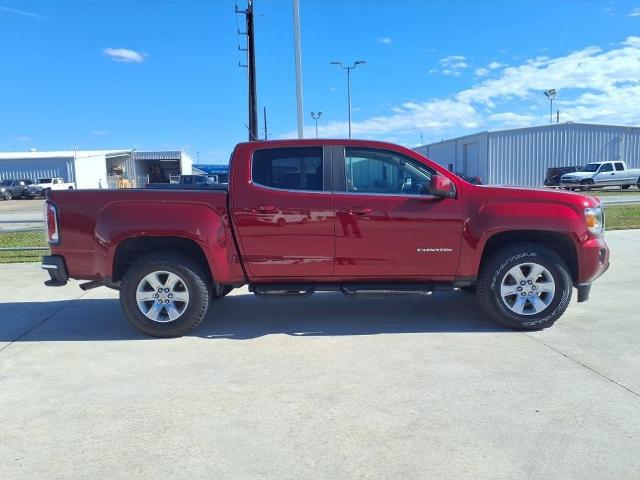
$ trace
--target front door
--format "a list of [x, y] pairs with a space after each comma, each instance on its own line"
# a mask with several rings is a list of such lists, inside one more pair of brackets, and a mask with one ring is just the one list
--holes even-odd
[[460, 253], [462, 225], [462, 201], [458, 198], [437, 198], [429, 194], [429, 183], [434, 171], [416, 159], [385, 150], [366, 148], [346, 148], [343, 158], [333, 164], [338, 174], [334, 174], [334, 202], [336, 213], [336, 257], [335, 276], [344, 279], [363, 277], [382, 280], [386, 279], [403, 280], [448, 277], [455, 275]]
[[251, 182], [235, 182], [232, 191], [232, 211], [240, 245], [250, 276], [267, 281], [270, 277], [278, 280], [332, 276], [334, 260], [334, 214], [330, 182], [331, 162], [321, 146], [313, 147], [264, 148], [256, 150], [246, 167], [251, 173]]
[[594, 179], [594, 183], [599, 186], [611, 185], [615, 184], [615, 172], [612, 163], [606, 163], [601, 165], [599, 170]]

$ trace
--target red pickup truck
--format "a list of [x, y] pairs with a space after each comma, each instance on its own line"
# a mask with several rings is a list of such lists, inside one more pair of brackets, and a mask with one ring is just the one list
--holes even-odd
[[146, 335], [181, 336], [201, 322], [211, 303], [245, 284], [257, 296], [306, 296], [318, 291], [339, 291], [349, 296], [388, 294], [426, 294], [438, 289], [476, 291], [481, 308], [492, 319], [510, 327], [529, 330], [549, 327], [565, 312], [576, 286], [579, 302], [587, 300], [591, 283], [609, 267], [609, 251], [604, 241], [604, 215], [597, 199], [567, 192], [472, 185], [414, 151], [389, 143], [349, 140], [298, 140], [242, 143], [237, 146], [231, 157], [229, 185], [219, 190], [147, 190], [49, 191], [45, 211], [51, 255], [44, 257], [42, 267], [50, 272], [49, 286], [64, 285], [69, 278], [85, 280], [83, 290], [102, 285], [120, 290], [121, 305], [129, 321]]

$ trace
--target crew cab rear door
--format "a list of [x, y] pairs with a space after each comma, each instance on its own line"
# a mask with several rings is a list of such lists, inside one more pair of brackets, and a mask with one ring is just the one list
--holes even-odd
[[253, 148], [245, 145], [236, 152], [231, 175], [231, 209], [243, 260], [250, 276], [264, 280], [308, 279], [330, 277], [333, 272], [335, 254], [334, 243], [334, 217], [331, 187], [331, 147], [311, 146]]
[[336, 256], [335, 277], [352, 278], [365, 277], [371, 280], [402, 280], [450, 277], [455, 275], [460, 254], [462, 226], [462, 200], [458, 198], [437, 198], [429, 194], [429, 181], [435, 171], [416, 159], [391, 151], [374, 148], [355, 148], [347, 147], [334, 163], [334, 202], [336, 213]]

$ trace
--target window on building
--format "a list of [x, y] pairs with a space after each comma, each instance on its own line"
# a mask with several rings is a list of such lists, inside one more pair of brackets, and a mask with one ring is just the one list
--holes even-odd
[[252, 164], [252, 181], [257, 184], [274, 188], [292, 190], [323, 191], [323, 160], [321, 147], [304, 147], [302, 148], [286, 148], [258, 150], [254, 152]]

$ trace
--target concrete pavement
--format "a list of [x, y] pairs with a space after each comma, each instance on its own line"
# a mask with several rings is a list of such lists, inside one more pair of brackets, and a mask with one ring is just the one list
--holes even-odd
[[137, 333], [120, 317], [117, 293], [103, 288], [83, 293], [74, 284], [58, 289], [42, 287], [44, 276], [35, 266], [0, 265], [0, 459], [3, 479], [99, 478], [400, 479], [636, 479], [640, 470], [640, 316], [634, 300], [640, 267], [640, 231], [617, 231], [606, 234], [612, 250], [612, 267], [595, 285], [589, 303], [574, 304], [552, 329], [528, 334], [502, 329], [484, 318], [473, 298], [464, 294], [411, 298], [352, 300], [336, 294], [321, 294], [308, 299], [260, 300], [241, 289], [215, 305], [205, 322], [187, 338], [164, 340], [149, 339]]
[[44, 199], [24, 200], [0, 201], [0, 231], [12, 231], [27, 230], [43, 228], [43, 207]]

